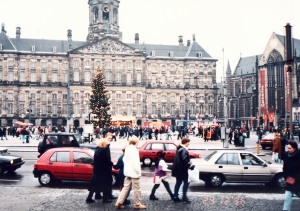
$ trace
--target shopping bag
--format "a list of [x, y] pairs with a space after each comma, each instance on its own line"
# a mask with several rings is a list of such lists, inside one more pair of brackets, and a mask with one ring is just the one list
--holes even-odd
[[294, 185], [296, 181], [295, 179], [291, 177], [287, 177], [286, 179], [286, 183], [290, 185]]
[[199, 178], [200, 174], [199, 176], [199, 170], [196, 168], [192, 169], [194, 170], [189, 169], [188, 172], [188, 180], [189, 184], [191, 182], [198, 183], [200, 182]]
[[272, 155], [272, 160], [276, 162], [277, 162], [278, 158], [278, 153], [277, 152], [273, 152]]

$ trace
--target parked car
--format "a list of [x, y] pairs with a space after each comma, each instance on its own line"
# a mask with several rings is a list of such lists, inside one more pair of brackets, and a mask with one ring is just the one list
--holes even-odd
[[[89, 181], [92, 179], [93, 169], [93, 162], [94, 150], [87, 148], [68, 147], [66, 148], [53, 148], [48, 150], [38, 159], [34, 165], [33, 173], [35, 178], [38, 178], [39, 182], [42, 186], [47, 186], [51, 185], [55, 181], [65, 180], [80, 181]], [[113, 185], [118, 185], [118, 170], [112, 169]]]
[[260, 141], [260, 146], [261, 144], [262, 149], [266, 149], [268, 147], [272, 148], [273, 146], [274, 139], [275, 135], [275, 133], [267, 133], [269, 134], [264, 135]]
[[213, 152], [204, 158], [196, 159], [192, 161], [199, 170], [200, 174], [199, 178], [204, 181], [207, 185], [215, 187], [221, 186], [224, 182], [229, 183], [269, 183], [281, 188], [285, 187], [285, 181], [283, 175], [282, 164], [273, 164], [264, 160], [250, 152], [242, 150], [219, 150]]
[[[175, 141], [161, 140], [157, 140], [153, 141], [147, 141], [140, 147], [139, 148], [139, 153], [140, 159], [144, 166], [151, 166], [153, 162], [154, 162], [158, 159], [157, 154], [157, 152], [162, 150], [166, 153], [165, 160], [165, 161], [169, 163], [173, 163], [175, 157], [177, 146], [174, 142]], [[196, 152], [193, 151], [189, 151], [190, 157], [193, 158], [200, 158], [200, 154]]]
[[43, 139], [38, 145], [38, 152], [41, 153], [37, 156], [39, 157], [45, 152], [50, 149], [52, 148], [61, 147], [80, 147], [79, 142], [80, 142], [79, 135], [74, 133], [59, 132], [57, 133], [51, 133], [45, 134]]
[[21, 167], [25, 162], [22, 157], [21, 157], [14, 155], [10, 155], [7, 148], [4, 148], [0, 147], [0, 175], [2, 175], [5, 173], [12, 173], [17, 169]]

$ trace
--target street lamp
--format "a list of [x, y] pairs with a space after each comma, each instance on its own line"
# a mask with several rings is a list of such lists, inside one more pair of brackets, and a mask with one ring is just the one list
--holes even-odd
[[189, 112], [190, 112], [189, 109], [189, 101], [188, 96], [189, 98], [188, 94], [189, 96], [189, 90], [187, 89], [186, 88], [185, 93], [186, 104], [187, 110], [186, 109], [187, 114], [187, 118], [186, 118], [189, 123], [189, 115], [190, 117]]

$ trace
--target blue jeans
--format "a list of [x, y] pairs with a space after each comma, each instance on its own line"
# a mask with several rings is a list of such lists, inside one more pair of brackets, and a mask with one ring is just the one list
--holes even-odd
[[176, 177], [176, 181], [174, 189], [174, 198], [178, 198], [178, 194], [180, 187], [183, 181], [183, 198], [187, 198], [187, 191], [189, 187], [188, 178], [185, 179], [179, 178]]
[[[290, 191], [286, 190], [285, 193], [284, 203], [283, 210], [285, 210], [290, 211], [292, 203], [292, 199], [293, 193]], [[293, 194], [296, 194], [300, 199], [300, 191], [296, 193]]]

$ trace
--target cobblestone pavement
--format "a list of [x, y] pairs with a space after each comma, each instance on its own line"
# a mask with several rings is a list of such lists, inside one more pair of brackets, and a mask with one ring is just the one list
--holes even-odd
[[[43, 211], [74, 210], [78, 211], [89, 210], [116, 210], [114, 201], [110, 204], [102, 204], [101, 200], [93, 204], [86, 204], [85, 200], [88, 194], [87, 190], [69, 189], [58, 189], [39, 187], [2, 187], [0, 200], [1, 210], [12, 211]], [[246, 211], [276, 211], [282, 210], [283, 200], [284, 194], [247, 194], [209, 193], [189, 193], [189, 197], [192, 201], [192, 204], [180, 203], [175, 203], [170, 200], [167, 194], [159, 193], [156, 195], [161, 200], [155, 201], [148, 200], [149, 192], [142, 192], [142, 203], [147, 206], [147, 210], [156, 211], [167, 210], [165, 211], [183, 210], [187, 210], [220, 211], [218, 210], [227, 211], [237, 210]], [[300, 201], [298, 198], [294, 198], [292, 208], [293, 211], [299, 210], [300, 205]], [[134, 210], [132, 204], [126, 206], [125, 210]], [[117, 190], [114, 194], [118, 194]], [[132, 200], [131, 195], [130, 200]]]

